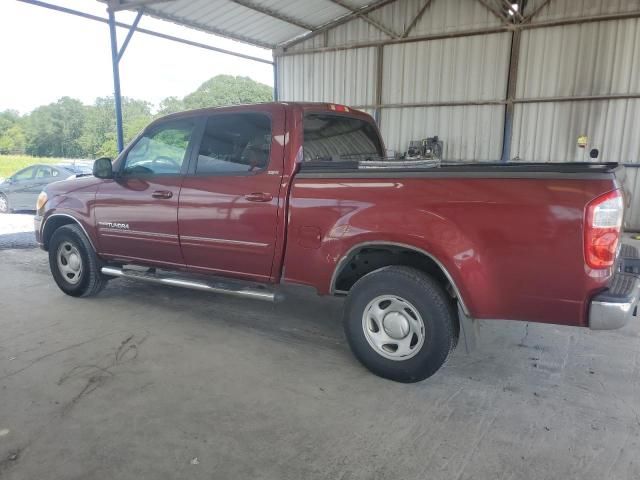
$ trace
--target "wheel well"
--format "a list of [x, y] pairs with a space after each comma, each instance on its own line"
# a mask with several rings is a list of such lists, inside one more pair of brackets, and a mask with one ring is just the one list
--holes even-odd
[[441, 265], [429, 255], [421, 251], [414, 250], [409, 247], [397, 245], [383, 245], [370, 245], [364, 246], [350, 253], [347, 259], [339, 268], [332, 286], [332, 291], [339, 294], [348, 292], [355, 283], [366, 274], [387, 266], [402, 265], [414, 268], [430, 276], [450, 295], [451, 303], [455, 313], [455, 317], [458, 321], [454, 322], [456, 345], [460, 335], [461, 325], [456, 303], [459, 302], [464, 312], [465, 309], [463, 301], [459, 296], [457, 289]]
[[432, 258], [423, 252], [414, 250], [408, 247], [392, 245], [366, 245], [350, 253], [348, 258], [340, 266], [332, 286], [333, 290], [337, 292], [348, 292], [356, 282], [365, 275], [382, 267], [394, 265], [402, 265], [411, 267], [421, 271], [433, 278], [454, 298], [456, 294], [455, 289], [439, 264]]
[[74, 219], [72, 217], [59, 215], [61, 216], [53, 216], [48, 219], [45, 224], [44, 229], [42, 233], [42, 241], [44, 249], [48, 251], [49, 242], [54, 232], [59, 228], [65, 225], [74, 224], [78, 224], [78, 222]]

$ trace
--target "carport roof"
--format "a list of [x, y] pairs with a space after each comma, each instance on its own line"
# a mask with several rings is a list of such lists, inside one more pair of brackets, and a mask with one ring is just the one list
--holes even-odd
[[285, 46], [291, 42], [311, 36], [357, 17], [359, 17], [383, 30], [384, 26], [378, 24], [365, 14], [397, 0], [210, 0], [102, 0], [109, 4], [110, 10], [143, 10], [145, 14], [209, 33], [226, 37], [260, 47], [272, 49]]

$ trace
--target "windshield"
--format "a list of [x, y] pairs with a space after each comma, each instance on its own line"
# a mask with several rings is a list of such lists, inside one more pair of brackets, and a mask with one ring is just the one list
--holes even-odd
[[383, 155], [382, 145], [375, 127], [369, 122], [356, 118], [341, 115], [329, 114], [307, 114], [304, 121], [304, 161], [350, 161], [380, 159]]

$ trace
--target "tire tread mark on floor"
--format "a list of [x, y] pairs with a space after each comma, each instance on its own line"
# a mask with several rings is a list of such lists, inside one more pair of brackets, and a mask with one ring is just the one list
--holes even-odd
[[93, 337], [85, 341], [70, 345], [61, 349], [51, 352], [36, 358], [23, 367], [17, 370], [7, 374], [0, 376], [0, 381], [18, 374], [30, 368], [34, 365], [41, 361], [50, 357], [58, 354], [104, 338], [113, 335], [118, 332], [111, 332], [106, 334]]

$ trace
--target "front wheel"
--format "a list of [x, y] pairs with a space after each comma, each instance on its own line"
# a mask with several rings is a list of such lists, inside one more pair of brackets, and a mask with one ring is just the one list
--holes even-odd
[[53, 234], [49, 243], [49, 262], [51, 271], [56, 283], [61, 290], [68, 295], [78, 297], [95, 295], [103, 289], [107, 282], [106, 278], [100, 271], [100, 263], [89, 241], [82, 230], [78, 225], [71, 224], [60, 227]]
[[344, 326], [347, 339], [354, 354], [363, 365], [375, 374], [398, 382], [409, 383], [421, 381], [433, 375], [445, 362], [455, 343], [455, 315], [451, 300], [439, 284], [430, 277], [415, 269], [403, 266], [391, 266], [382, 268], [363, 277], [351, 288], [345, 307]]

